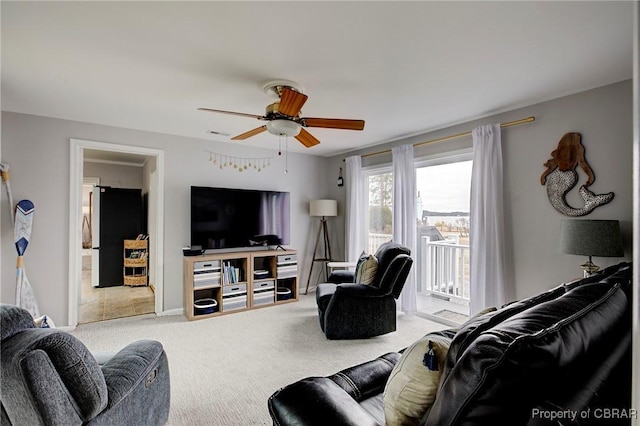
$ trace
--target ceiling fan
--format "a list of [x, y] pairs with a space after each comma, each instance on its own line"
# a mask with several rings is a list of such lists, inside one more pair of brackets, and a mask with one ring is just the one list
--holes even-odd
[[231, 138], [233, 140], [244, 140], [266, 131], [272, 134], [280, 136], [294, 137], [306, 147], [313, 147], [321, 142], [302, 127], [309, 127], [354, 130], [364, 130], [365, 120], [304, 117], [300, 117], [301, 109], [309, 97], [303, 93], [299, 85], [294, 82], [286, 80], [277, 80], [267, 83], [264, 87], [264, 92], [275, 95], [280, 99], [266, 107], [265, 116], [206, 108], [198, 108], [198, 110], [254, 118], [267, 122], [266, 124]]

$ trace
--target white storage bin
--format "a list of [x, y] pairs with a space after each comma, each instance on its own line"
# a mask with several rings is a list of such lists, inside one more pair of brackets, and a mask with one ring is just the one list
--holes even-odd
[[262, 281], [254, 282], [253, 285], [253, 290], [254, 292], [263, 290], [274, 289], [275, 287], [275, 280], [270, 280], [266, 281]]
[[222, 287], [223, 298], [224, 297], [228, 297], [233, 296], [240, 295], [244, 294], [246, 296], [247, 291], [247, 287], [246, 284], [238, 284], [236, 285], [226, 285]]
[[282, 264], [286, 264], [297, 263], [297, 254], [288, 254], [286, 255], [281, 255], [277, 256], [277, 263], [278, 265]]
[[258, 292], [253, 294], [253, 304], [256, 305], [262, 305], [271, 304], [275, 302], [275, 290], [271, 290]]
[[225, 312], [241, 309], [247, 308], [247, 298], [246, 294], [244, 295], [223, 297], [222, 304], [222, 311]]

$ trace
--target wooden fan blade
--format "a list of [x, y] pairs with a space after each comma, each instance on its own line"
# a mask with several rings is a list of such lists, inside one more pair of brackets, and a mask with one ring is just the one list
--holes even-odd
[[300, 120], [304, 125], [306, 127], [329, 128], [337, 129], [356, 130], [364, 130], [365, 120], [336, 119], [330, 118], [303, 118]]
[[198, 110], [212, 112], [225, 114], [232, 115], [241, 116], [251, 118], [255, 118], [260, 120], [264, 120], [266, 118], [264, 117], [259, 115], [243, 113], [228, 111], [220, 110], [205, 108], [198, 108]]
[[320, 143], [320, 141], [304, 129], [301, 128], [299, 133], [295, 138], [306, 147], [308, 148], [316, 145]]
[[244, 133], [231, 138], [231, 140], [244, 140], [261, 133], [267, 130], [266, 125], [264, 125], [257, 128], [256, 128]]
[[279, 104], [278, 111], [283, 114], [292, 117], [296, 117], [299, 113], [302, 107], [308, 98], [307, 96], [303, 94], [288, 88], [283, 88], [281, 95]]

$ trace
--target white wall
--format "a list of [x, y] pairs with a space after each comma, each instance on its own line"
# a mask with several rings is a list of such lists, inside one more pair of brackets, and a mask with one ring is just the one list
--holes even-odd
[[[309, 155], [289, 154], [289, 174], [284, 174], [284, 159], [275, 154], [276, 137], [272, 149], [263, 149], [196, 139], [6, 112], [2, 112], [3, 161], [11, 165], [15, 201], [25, 198], [31, 199], [36, 207], [32, 238], [25, 257], [25, 264], [41, 311], [51, 316], [58, 325], [65, 325], [68, 317], [68, 248], [70, 138], [162, 149], [165, 153], [165, 183], [164, 310], [182, 309], [182, 247], [189, 244], [189, 197], [191, 185], [280, 190], [291, 192], [291, 248], [298, 249], [303, 260], [299, 276], [306, 277], [315, 231], [315, 223], [308, 215], [308, 200], [326, 197], [324, 189], [326, 160]], [[15, 288], [15, 250], [13, 246], [13, 232], [8, 215], [2, 215], [0, 228], [1, 242], [2, 279], [0, 301], [13, 304]], [[248, 170], [241, 173], [232, 169], [219, 170], [210, 163], [205, 149], [228, 155], [244, 157], [274, 156], [271, 166], [260, 172]], [[4, 197], [0, 208], [8, 211]]]
[[83, 173], [84, 177], [100, 177], [100, 185], [105, 186], [110, 186], [116, 188], [126, 188], [139, 189], [143, 187], [143, 168], [139, 166], [134, 166], [94, 162], [90, 161], [85, 161], [83, 167]]
[[142, 190], [143, 194], [148, 194], [147, 217], [147, 230], [150, 239], [149, 244], [149, 282], [152, 286], [156, 284], [156, 271], [155, 258], [156, 244], [156, 235], [150, 235], [155, 233], [156, 225], [158, 220], [157, 213], [158, 206], [157, 203], [157, 189], [155, 185], [156, 180], [150, 177], [157, 172], [157, 161], [155, 157], [149, 157], [144, 166], [142, 175], [143, 179]]
[[[597, 193], [614, 191], [615, 196], [612, 202], [598, 208], [583, 218], [594, 219], [616, 219], [620, 221], [624, 240], [626, 260], [632, 260], [632, 81], [622, 82], [455, 126], [388, 144], [331, 158], [328, 167], [331, 172], [327, 180], [330, 196], [338, 198], [340, 205], [344, 205], [345, 189], [335, 186], [339, 167], [344, 167], [342, 159], [350, 155], [379, 151], [387, 147], [409, 143], [413, 144], [467, 131], [479, 125], [511, 121], [534, 115], [535, 122], [502, 129], [504, 165], [506, 218], [515, 277], [515, 292], [517, 299], [529, 296], [581, 275], [580, 265], [587, 258], [557, 253], [557, 238], [561, 219], [566, 217], [554, 210], [547, 199], [546, 188], [540, 184], [540, 176], [544, 170], [543, 166], [563, 135], [568, 132], [581, 132], [586, 150], [586, 157], [597, 179], [590, 189]], [[415, 157], [472, 146], [471, 137], [428, 145], [416, 149]], [[391, 154], [362, 159], [364, 165], [390, 163]], [[594, 258], [596, 264], [607, 267], [624, 259]], [[576, 207], [580, 205], [575, 197], [576, 187], [567, 201]], [[344, 233], [340, 233], [336, 243], [344, 253]], [[336, 226], [344, 230], [344, 216], [336, 219]]]

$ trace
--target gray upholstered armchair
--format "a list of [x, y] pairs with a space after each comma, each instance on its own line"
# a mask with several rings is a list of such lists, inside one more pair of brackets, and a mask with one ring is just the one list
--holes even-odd
[[397, 243], [388, 242], [381, 245], [375, 253], [378, 263], [378, 267], [373, 282], [367, 285], [356, 283], [323, 283], [318, 285], [316, 292], [316, 298], [321, 328], [328, 339], [355, 339], [372, 337], [388, 333], [396, 330], [396, 300], [399, 296], [405, 283], [413, 262], [409, 249]]
[[170, 400], [170, 383], [167, 357], [161, 344], [157, 341], [141, 340], [127, 346], [100, 365], [96, 359], [80, 341], [69, 333], [55, 329], [36, 328], [30, 314], [24, 309], [11, 305], [1, 304], [0, 309], [1, 331], [1, 383], [0, 392], [2, 425], [159, 425], [167, 422]]

